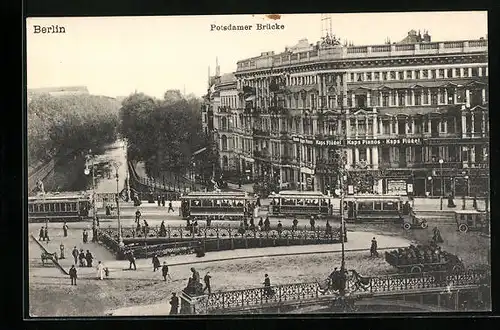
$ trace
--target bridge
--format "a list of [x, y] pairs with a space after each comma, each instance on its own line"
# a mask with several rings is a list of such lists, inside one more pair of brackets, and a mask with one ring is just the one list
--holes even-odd
[[[486, 270], [467, 270], [462, 272], [450, 273], [442, 272], [411, 274], [401, 274], [371, 277], [364, 277], [355, 276], [356, 272], [350, 271], [346, 285], [346, 298], [354, 301], [366, 298], [385, 298], [406, 299], [417, 296], [422, 304], [426, 298], [435, 297], [438, 306], [443, 305], [442, 299], [453, 297], [452, 305], [458, 310], [460, 295], [469, 294], [475, 295], [477, 300], [481, 300], [490, 287], [490, 273]], [[182, 292], [181, 297], [181, 312], [187, 314], [210, 314], [257, 313], [264, 310], [268, 311], [281, 312], [287, 309], [307, 306], [313, 304], [330, 304], [339, 298], [339, 291], [328, 288], [317, 282], [309, 282], [272, 286], [273, 295], [267, 295], [264, 287], [213, 293], [209, 295], [191, 296]]]

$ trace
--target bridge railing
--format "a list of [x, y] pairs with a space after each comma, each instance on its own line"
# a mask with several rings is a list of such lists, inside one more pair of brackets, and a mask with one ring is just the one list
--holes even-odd
[[[410, 274], [401, 274], [361, 278], [351, 276], [347, 279], [346, 290], [350, 295], [386, 293], [409, 292], [434, 288], [445, 288], [450, 285], [455, 286], [482, 285], [489, 282], [490, 276], [488, 270], [468, 270], [457, 273], [436, 272], [432, 273]], [[322, 285], [317, 282], [280, 285], [269, 287], [275, 294], [269, 295], [267, 289], [263, 287], [247, 289], [213, 293], [199, 300], [200, 306], [197, 310], [207, 312], [250, 307], [258, 307], [259, 305], [274, 304], [311, 299], [317, 299], [323, 296], [336, 296], [339, 292], [330, 288], [322, 290]]]
[[206, 311], [221, 310], [235, 308], [243, 308], [251, 306], [270, 304], [274, 304], [289, 301], [294, 301], [310, 299], [316, 299], [322, 296], [334, 294], [334, 292], [328, 289], [323, 291], [316, 281], [311, 283], [300, 283], [256, 288], [214, 293], [209, 295], [204, 302]]

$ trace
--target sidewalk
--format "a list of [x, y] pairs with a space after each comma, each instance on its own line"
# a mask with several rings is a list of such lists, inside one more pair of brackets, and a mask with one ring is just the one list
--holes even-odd
[[239, 184], [227, 183], [229, 188], [232, 190], [241, 191], [246, 192], [250, 194], [253, 194], [253, 184], [242, 184], [240, 189], [238, 185]]
[[[440, 211], [441, 206], [441, 202], [439, 198], [415, 198], [413, 202], [413, 208], [416, 212], [421, 211]], [[459, 197], [454, 198], [455, 208], [447, 208], [448, 198], [443, 198], [443, 211], [449, 211], [462, 210], [463, 199]], [[465, 200], [466, 210], [473, 210], [473, 198], [466, 198]], [[477, 204], [478, 210], [485, 210], [485, 199], [478, 199]]]

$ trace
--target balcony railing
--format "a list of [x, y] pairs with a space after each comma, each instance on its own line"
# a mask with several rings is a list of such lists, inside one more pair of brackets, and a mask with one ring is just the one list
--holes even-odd
[[268, 151], [266, 151], [254, 150], [253, 155], [254, 157], [259, 159], [270, 160], [271, 158], [271, 157]]
[[266, 136], [264, 137], [270, 136], [270, 132], [269, 131], [265, 131], [260, 129], [253, 129], [252, 132], [253, 135], [258, 136]]

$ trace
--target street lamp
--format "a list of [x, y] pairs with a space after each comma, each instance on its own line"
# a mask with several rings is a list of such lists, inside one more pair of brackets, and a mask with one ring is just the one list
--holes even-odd
[[430, 195], [432, 195], [433, 189], [433, 187], [432, 176], [428, 176], [428, 178], [427, 178], [431, 185], [430, 190], [429, 196]]
[[440, 173], [441, 177], [440, 181], [441, 185], [440, 202], [440, 210], [443, 210], [443, 198], [444, 190], [443, 173], [443, 165], [444, 161], [443, 159], [439, 159], [440, 169]]
[[89, 150], [89, 159], [90, 157], [92, 162], [91, 165], [91, 170], [86, 166], [84, 173], [85, 175], [89, 175], [91, 171], [92, 175], [92, 187], [93, 193], [92, 197], [93, 211], [93, 227], [97, 226], [96, 225], [96, 217], [97, 213], [96, 208], [96, 201], [95, 194], [96, 196], [95, 187], [95, 175], [94, 158], [91, 154], [92, 150]]
[[117, 191], [116, 198], [117, 210], [118, 226], [119, 246], [121, 248], [125, 247], [124, 246], [122, 234], [121, 222], [120, 215], [119, 196], [120, 192], [119, 191], [119, 172], [118, 172], [120, 164], [118, 163], [114, 163], [113, 165], [115, 169], [116, 173], [116, 187]]
[[469, 179], [468, 175], [465, 175], [464, 178], [465, 182], [463, 183], [466, 183], [466, 187], [465, 187], [466, 189], [464, 193], [463, 198], [462, 209], [465, 210], [466, 206], [466, 195], [468, 195], [468, 183], [469, 185], [468, 180]]

